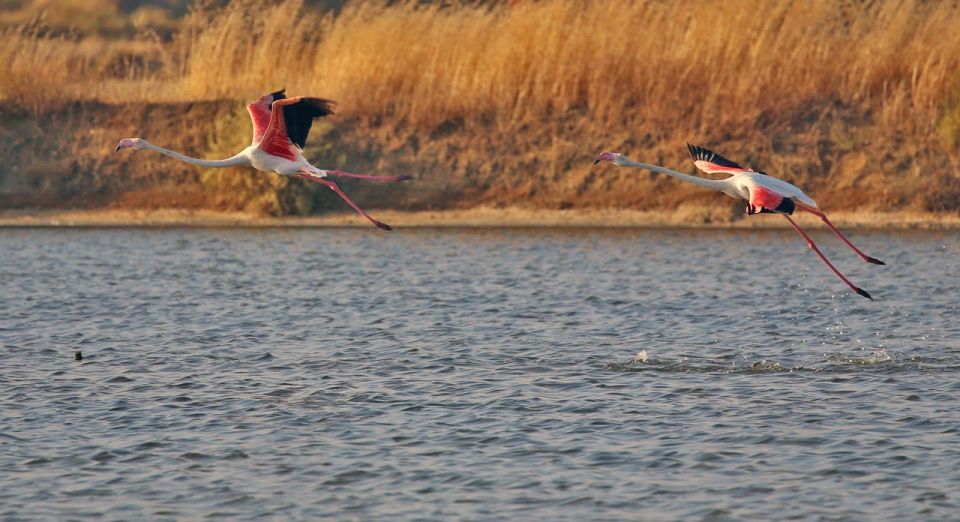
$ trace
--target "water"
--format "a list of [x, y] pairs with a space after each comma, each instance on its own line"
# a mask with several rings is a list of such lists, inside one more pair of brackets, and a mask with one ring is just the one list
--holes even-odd
[[862, 249], [887, 261], [888, 267], [867, 266], [826, 233], [814, 236], [851, 279], [878, 297], [873, 303], [848, 291], [791, 231], [421, 230], [252, 229], [64, 230], [0, 229], [0, 518], [194, 519], [198, 518], [475, 519], [949, 519], [960, 509], [960, 316], [960, 232], [853, 233]]

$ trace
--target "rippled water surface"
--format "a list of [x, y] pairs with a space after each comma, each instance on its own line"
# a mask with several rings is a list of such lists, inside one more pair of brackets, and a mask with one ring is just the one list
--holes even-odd
[[885, 268], [862, 263], [831, 235], [814, 236], [849, 277], [878, 298], [871, 302], [848, 291], [791, 231], [553, 230], [402, 230], [389, 234], [363, 229], [121, 229], [83, 230], [0, 229], [0, 518], [194, 519], [198, 518], [475, 519], [952, 519], [960, 512], [960, 234], [955, 232], [851, 233], [864, 250], [888, 262]]

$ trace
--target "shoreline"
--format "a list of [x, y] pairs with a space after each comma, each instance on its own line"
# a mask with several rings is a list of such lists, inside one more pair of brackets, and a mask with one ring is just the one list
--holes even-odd
[[[589, 227], [612, 228], [711, 228], [742, 229], [789, 228], [789, 222], [771, 215], [737, 218], [690, 212], [683, 208], [667, 212], [620, 209], [573, 209], [565, 210], [543, 209], [477, 207], [463, 210], [420, 211], [369, 210], [372, 215], [396, 228], [441, 228], [468, 227], [491, 228], [536, 228]], [[133, 209], [55, 210], [32, 210], [0, 211], [0, 228], [24, 227], [65, 228], [105, 227], [321, 227], [342, 228], [369, 227], [370, 223], [354, 213], [340, 213], [303, 217], [268, 217], [251, 213], [174, 209], [142, 210]], [[831, 221], [839, 227], [894, 230], [917, 229], [948, 230], [960, 229], [960, 214], [950, 213], [893, 212], [889, 213], [857, 211], [829, 213]], [[804, 215], [800, 219], [805, 227], [820, 228], [824, 225], [813, 216]]]

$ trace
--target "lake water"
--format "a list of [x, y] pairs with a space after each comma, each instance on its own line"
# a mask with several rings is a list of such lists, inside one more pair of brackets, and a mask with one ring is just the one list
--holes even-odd
[[960, 232], [850, 233], [857, 246], [889, 263], [884, 268], [863, 263], [829, 233], [813, 235], [842, 271], [877, 298], [874, 302], [852, 294], [791, 231], [484, 229], [380, 231], [369, 229], [0, 229], [0, 519], [68, 518], [147, 519], [511, 519], [515, 520], [686, 519], [956, 519], [960, 503]]

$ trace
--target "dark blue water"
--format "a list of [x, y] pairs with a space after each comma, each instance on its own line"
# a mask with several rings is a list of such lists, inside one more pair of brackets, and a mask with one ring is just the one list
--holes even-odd
[[347, 519], [952, 519], [960, 512], [960, 234], [955, 232], [851, 233], [865, 251], [889, 262], [885, 268], [862, 263], [830, 234], [814, 235], [842, 270], [878, 299], [872, 302], [851, 293], [791, 231], [559, 230], [331, 230], [327, 229], [89, 230], [2, 229], [0, 241], [0, 518], [196, 519], [200, 518]]

